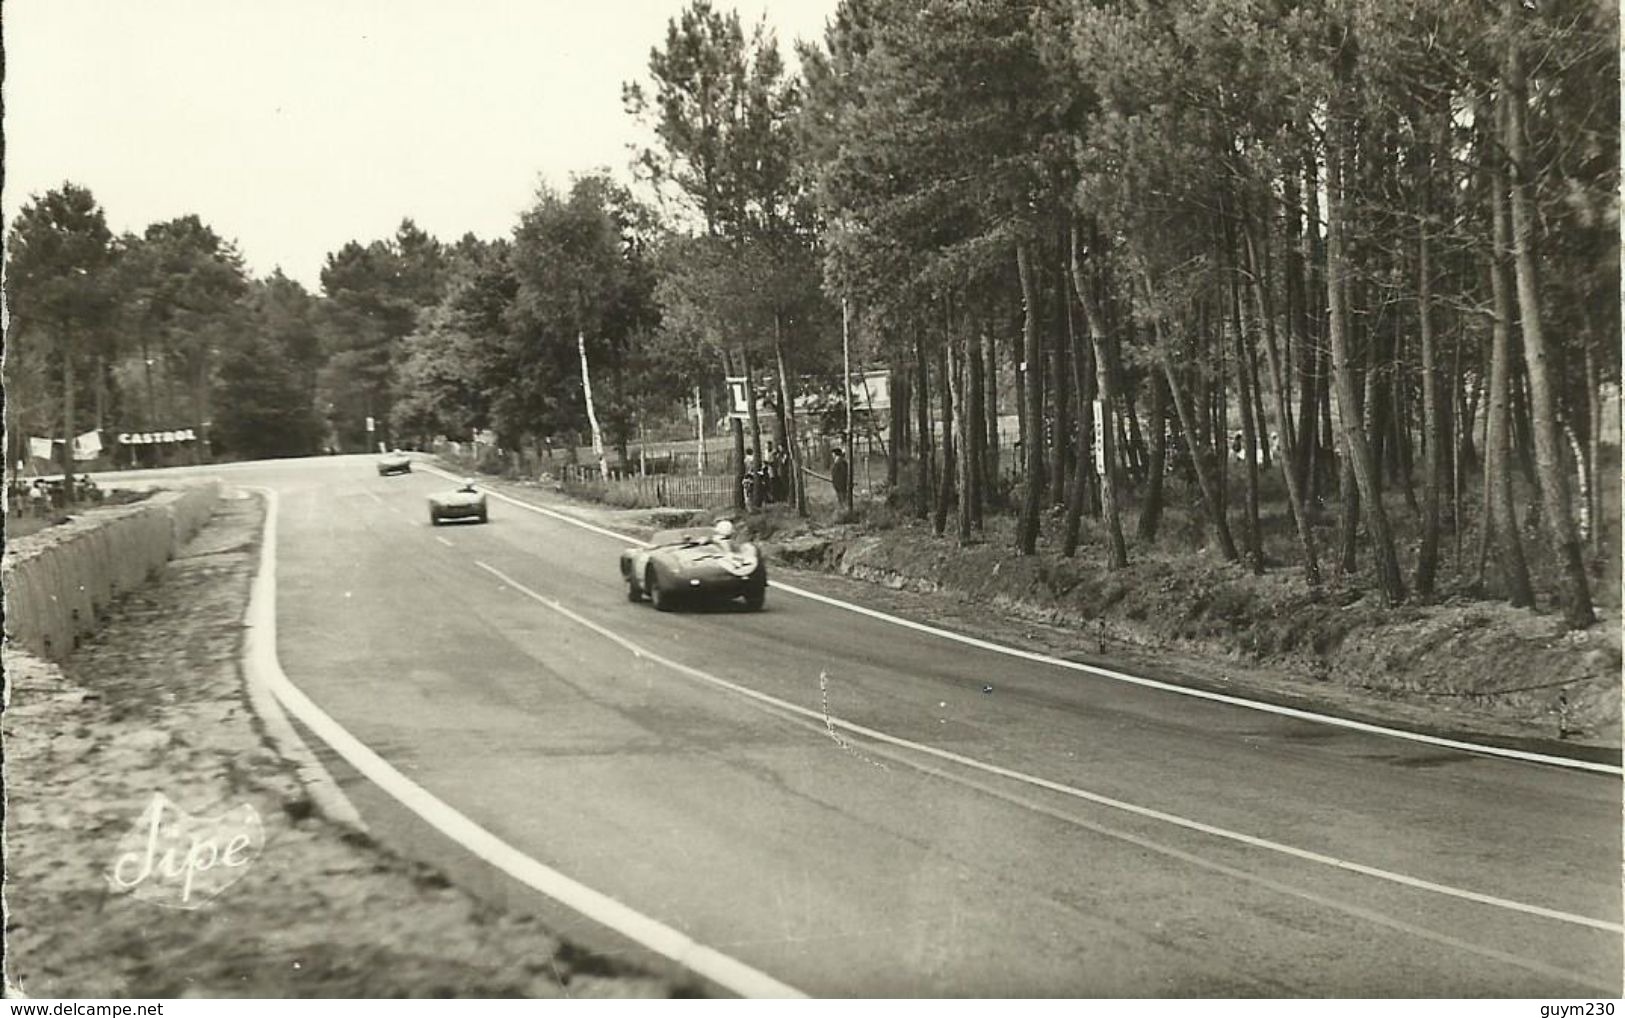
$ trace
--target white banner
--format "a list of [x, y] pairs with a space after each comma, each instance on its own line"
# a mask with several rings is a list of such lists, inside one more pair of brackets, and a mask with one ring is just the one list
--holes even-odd
[[876, 411], [889, 410], [891, 406], [890, 372], [885, 370], [863, 372], [861, 378], [855, 377], [849, 380], [853, 410], [858, 411]]
[[53, 442], [49, 439], [34, 437], [28, 439], [30, 457], [47, 460], [53, 459]]
[[74, 438], [74, 459], [78, 461], [94, 460], [99, 456], [103, 448], [99, 433], [93, 430]]

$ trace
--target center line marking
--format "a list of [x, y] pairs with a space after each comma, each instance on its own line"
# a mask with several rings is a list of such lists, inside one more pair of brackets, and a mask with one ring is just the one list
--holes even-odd
[[[786, 593], [897, 626], [1010, 657], [1188, 697], [1365, 733], [1488, 756], [1616, 776], [1625, 775], [1625, 766], [1570, 758], [1431, 735], [1169, 683], [1102, 666], [1091, 665], [1012, 647], [918, 622], [771, 579], [768, 585]], [[577, 519], [569, 515], [488, 489], [488, 495], [532, 512], [618, 541], [648, 547], [646, 541]], [[423, 469], [453, 481], [459, 477], [425, 463]]]
[[721, 688], [781, 710], [878, 741], [1021, 783], [1207, 835], [1400, 885], [1493, 907], [1615, 933], [1625, 933], [1625, 924], [1458, 888], [1242, 833], [1097, 793], [896, 736], [869, 727], [815, 711], [656, 654], [612, 630], [535, 591], [487, 563], [476, 559], [473, 563], [526, 596], [640, 657], [702, 682]]
[[454, 547], [453, 543], [443, 537], [438, 535], [434, 535], [436, 541], [447, 547]]

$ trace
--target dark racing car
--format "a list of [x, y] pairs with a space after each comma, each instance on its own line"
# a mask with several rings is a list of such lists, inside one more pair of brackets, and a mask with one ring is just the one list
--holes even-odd
[[648, 598], [657, 610], [669, 611], [683, 603], [706, 602], [717, 603], [740, 598], [749, 610], [759, 610], [764, 606], [768, 573], [755, 544], [747, 542], [734, 543], [732, 523], [723, 520], [714, 528], [688, 528], [657, 532], [648, 547], [627, 548], [620, 555], [620, 572], [628, 587], [628, 599], [635, 602]]

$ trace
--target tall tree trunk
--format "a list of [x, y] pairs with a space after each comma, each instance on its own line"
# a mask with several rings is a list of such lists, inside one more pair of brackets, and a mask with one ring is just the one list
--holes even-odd
[[1418, 320], [1422, 362], [1423, 432], [1425, 455], [1422, 515], [1422, 538], [1418, 559], [1416, 585], [1418, 596], [1426, 600], [1434, 596], [1440, 529], [1440, 490], [1443, 466], [1435, 344], [1432, 320], [1431, 295], [1431, 265], [1429, 248], [1430, 208], [1425, 208], [1418, 230]]
[[789, 388], [782, 343], [782, 314], [775, 308], [774, 317], [774, 352], [778, 378], [779, 400], [779, 419], [784, 430], [782, 438], [783, 445], [788, 451], [793, 495], [798, 516], [805, 518], [808, 514], [805, 487], [805, 476], [802, 469], [800, 448]]
[[[757, 392], [753, 360], [748, 348], [742, 348], [741, 355], [744, 371], [747, 396], [747, 407], [751, 446], [756, 458], [757, 466], [761, 467], [763, 456], [763, 445], [761, 433], [761, 425], [757, 403]], [[759, 508], [763, 496], [759, 483], [753, 486], [755, 504], [752, 509]]]
[[907, 396], [907, 381], [900, 359], [894, 355], [888, 363], [890, 404], [888, 412], [887, 467], [886, 482], [889, 496], [894, 497], [898, 485], [900, 461], [904, 453], [905, 438], [903, 425], [906, 420]]
[[[777, 381], [775, 387], [779, 390], [773, 406], [773, 419], [774, 439], [782, 449], [789, 440], [790, 430], [784, 400], [787, 388], [782, 378]], [[781, 328], [782, 314], [775, 310], [775, 328], [776, 334]], [[777, 359], [779, 341], [775, 335], [775, 354]]]
[[[1364, 373], [1359, 378], [1363, 384], [1361, 410], [1364, 436], [1370, 445], [1375, 489], [1378, 498], [1386, 489], [1383, 472], [1388, 443], [1386, 388], [1382, 386], [1383, 372], [1389, 368], [1381, 340], [1368, 325], [1363, 325], [1351, 311], [1347, 316], [1350, 334], [1363, 333], [1365, 341], [1355, 348], [1365, 350]], [[1345, 292], [1363, 296], [1363, 289], [1351, 286]], [[1357, 375], [1361, 365], [1357, 358], [1350, 359]], [[1368, 304], [1351, 301], [1350, 307], [1370, 308]]]
[[1119, 391], [1124, 400], [1123, 415], [1128, 431], [1125, 441], [1129, 452], [1124, 460], [1132, 465], [1135, 487], [1144, 482], [1149, 470], [1149, 450], [1135, 402], [1138, 386], [1137, 382], [1131, 384], [1128, 378], [1119, 378]]
[[[1344, 253], [1344, 209], [1343, 174], [1349, 113], [1346, 102], [1336, 102], [1332, 111], [1327, 144], [1327, 283], [1333, 375], [1337, 385], [1338, 402], [1345, 447], [1365, 509], [1383, 603], [1391, 607], [1405, 601], [1405, 587], [1386, 513], [1379, 496], [1375, 465], [1360, 420], [1348, 354], [1348, 312], [1343, 284], [1348, 270]], [[1340, 93], [1350, 87], [1347, 81], [1349, 55], [1340, 56], [1336, 87]]]
[[945, 534], [948, 509], [955, 496], [956, 455], [954, 429], [954, 397], [952, 337], [946, 334], [938, 358], [938, 372], [941, 409], [942, 447], [942, 467], [933, 518], [933, 533], [939, 537]]
[[[746, 510], [743, 487], [745, 442], [744, 438], [743, 421], [733, 413], [731, 403], [728, 408], [730, 433], [732, 442], [733, 475], [731, 499], [735, 512], [742, 513]], [[726, 348], [719, 348], [725, 379], [734, 377], [732, 360]]]
[[[1259, 377], [1257, 330], [1248, 329], [1246, 335], [1253, 338], [1246, 344], [1246, 354], [1248, 386], [1252, 399], [1252, 413], [1256, 431], [1260, 466], [1266, 469], [1272, 465], [1273, 459], [1268, 422]], [[1242, 302], [1242, 314], [1244, 318], [1249, 314], [1244, 298], [1238, 297]]]
[[1082, 534], [1082, 519], [1086, 502], [1090, 463], [1093, 455], [1092, 425], [1094, 412], [1092, 401], [1088, 400], [1084, 375], [1091, 357], [1086, 351], [1087, 341], [1080, 334], [1069, 298], [1066, 308], [1067, 339], [1071, 349], [1072, 388], [1079, 400], [1075, 423], [1077, 434], [1073, 447], [1074, 462], [1071, 483], [1067, 493], [1062, 546], [1062, 556], [1070, 558], [1075, 556]]
[[[1421, 513], [1415, 494], [1413, 480], [1414, 459], [1411, 438], [1411, 400], [1404, 367], [1403, 348], [1396, 337], [1396, 354], [1393, 364], [1390, 423], [1391, 427], [1391, 443], [1395, 452], [1391, 462], [1404, 495], [1407, 507], [1413, 513]], [[1399, 327], [1399, 317], [1395, 316], [1396, 333]]]
[[1014, 382], [1018, 428], [1017, 440], [1019, 451], [1012, 466], [1012, 474], [1025, 474], [1030, 428], [1026, 385], [1027, 375], [1025, 368], [1025, 316], [1021, 321], [1022, 334], [1009, 344], [1011, 370]]
[[961, 481], [971, 508], [971, 523], [979, 531], [984, 528], [983, 510], [985, 501], [987, 444], [985, 426], [985, 391], [983, 383], [984, 365], [979, 332], [973, 321], [967, 321], [963, 335], [966, 378], [965, 442], [968, 460]]
[[[1514, 264], [1528, 377], [1535, 452], [1539, 474], [1544, 517], [1552, 544], [1561, 561], [1565, 591], [1564, 617], [1571, 628], [1588, 628], [1595, 620], [1580, 540], [1574, 526], [1558, 440], [1558, 412], [1546, 363], [1551, 355], [1545, 340], [1535, 275], [1534, 226], [1527, 189], [1530, 176], [1524, 135], [1525, 85], [1518, 32], [1512, 31], [1507, 37], [1506, 80], [1503, 92], [1505, 141], [1510, 167], [1510, 195]], [[1524, 16], [1520, 0], [1508, 0], [1508, 17], [1514, 20]]]
[[1287, 489], [1289, 510], [1304, 558], [1306, 579], [1311, 586], [1319, 586], [1321, 577], [1314, 538], [1309, 524], [1307, 499], [1298, 471], [1299, 460], [1296, 449], [1298, 437], [1294, 430], [1287, 403], [1285, 379], [1288, 372], [1279, 353], [1276, 341], [1274, 307], [1271, 296], [1268, 251], [1262, 261], [1265, 267], [1261, 270], [1257, 244], [1253, 238], [1253, 228], [1248, 225], [1243, 234], [1259, 319], [1262, 324], [1263, 340], [1273, 405], [1280, 425], [1282, 444], [1276, 463]]
[[[1489, 267], [1494, 311], [1488, 388], [1484, 464], [1484, 516], [1479, 553], [1480, 577], [1487, 549], [1493, 545], [1510, 601], [1515, 606], [1533, 606], [1534, 595], [1524, 555], [1512, 492], [1509, 462], [1510, 338], [1512, 303], [1506, 265], [1510, 244], [1510, 232], [1507, 221], [1505, 172], [1497, 156], [1492, 156], [1489, 176], [1493, 247]], [[1486, 125], [1492, 122], [1483, 103], [1478, 110]]]
[[1594, 338], [1588, 326], [1584, 354], [1587, 395], [1588, 441], [1587, 467], [1589, 471], [1589, 490], [1592, 496], [1591, 511], [1592, 520], [1591, 537], [1592, 552], [1602, 552], [1605, 520], [1600, 482], [1601, 431], [1603, 426], [1600, 384], [1594, 346]]
[[[1511, 444], [1512, 458], [1531, 490], [1538, 489], [1539, 482], [1533, 455], [1533, 441], [1526, 393], [1521, 344], [1518, 332], [1514, 329], [1509, 336], [1511, 354], [1509, 362], [1509, 440]], [[1510, 260], [1510, 240], [1507, 255]], [[1538, 520], [1538, 505], [1535, 511]]]
[[61, 324], [63, 370], [63, 430], [62, 455], [64, 482], [62, 488], [62, 496], [65, 506], [75, 501], [75, 487], [72, 483], [74, 469], [75, 403], [76, 391], [74, 338], [71, 324], [65, 320]]
[[[1465, 384], [1467, 377], [1463, 370], [1456, 370], [1457, 383], [1460, 388], [1460, 414], [1456, 429], [1459, 439], [1463, 465], [1476, 465], [1480, 457], [1475, 436], [1480, 408], [1484, 403], [1483, 394], [1488, 373], [1488, 355], [1478, 357], [1483, 366], [1470, 385]], [[1458, 366], [1460, 360], [1458, 347]]]
[[583, 392], [591, 431], [594, 454], [598, 462], [601, 478], [607, 482], [609, 477], [602, 433], [596, 412], [585, 345], [584, 333], [578, 331], [578, 349], [581, 363]]
[[929, 402], [929, 364], [922, 332], [916, 325], [914, 336], [914, 346], [916, 370], [915, 402], [918, 449], [918, 470], [916, 496], [916, 516], [921, 519], [929, 518], [935, 490], [935, 454]]
[[[1299, 446], [1295, 467], [1300, 488], [1311, 498], [1317, 493], [1316, 463], [1319, 441], [1318, 424], [1320, 381], [1324, 361], [1322, 344], [1312, 328], [1309, 300], [1318, 291], [1311, 279], [1317, 232], [1313, 215], [1303, 205], [1296, 172], [1287, 175], [1288, 229], [1286, 276], [1291, 307], [1287, 319], [1300, 351], [1298, 364], [1300, 396], [1296, 436]], [[1304, 161], [1306, 178], [1315, 175], [1312, 158]], [[1308, 220], [1307, 229], [1302, 228], [1300, 216]]]
[[945, 344], [948, 376], [948, 386], [944, 388], [951, 393], [953, 429], [955, 433], [956, 475], [958, 482], [956, 523], [958, 544], [964, 546], [970, 543], [973, 517], [973, 490], [974, 468], [972, 457], [973, 443], [969, 428], [971, 399], [967, 389], [969, 372], [965, 347], [969, 345], [965, 338], [958, 330], [950, 333]]
[[1083, 448], [1077, 462], [1080, 472], [1076, 486], [1083, 512], [1092, 518], [1098, 518], [1101, 513], [1099, 474], [1097, 466], [1099, 444], [1099, 432], [1108, 424], [1097, 411], [1098, 394], [1096, 365], [1092, 341], [1087, 334], [1088, 327], [1086, 321], [1084, 327], [1078, 334], [1075, 346], [1076, 354], [1082, 358], [1077, 374], [1082, 383], [1079, 395], [1082, 408], [1077, 437]]
[[[1084, 269], [1078, 228], [1075, 223], [1072, 231], [1071, 270], [1073, 286], [1084, 309], [1093, 351], [1096, 370], [1096, 387], [1101, 408], [1100, 440], [1102, 444], [1101, 502], [1108, 547], [1108, 568], [1115, 571], [1127, 565], [1126, 548], [1120, 520], [1117, 494], [1120, 469], [1115, 447], [1116, 383], [1114, 337], [1107, 335], [1102, 314]], [[1100, 250], [1098, 238], [1091, 246], [1091, 250]], [[1092, 408], [1085, 408], [1084, 413], [1092, 416]]]
[[1076, 433], [1073, 449], [1074, 459], [1071, 482], [1068, 489], [1061, 550], [1064, 557], [1074, 557], [1082, 536], [1082, 521], [1089, 497], [1089, 481], [1093, 458], [1094, 406], [1085, 376], [1092, 361], [1088, 340], [1082, 335], [1074, 313], [1072, 290], [1067, 288], [1066, 315], [1067, 341], [1072, 355], [1069, 359], [1072, 373], [1072, 388], [1078, 400], [1077, 412], [1074, 417]]
[[94, 429], [98, 432], [104, 429], [106, 417], [107, 375], [103, 354], [99, 351], [94, 354], [93, 369], [95, 381]]
[[982, 373], [985, 390], [982, 404], [985, 412], [985, 453], [983, 459], [983, 501], [990, 505], [994, 503], [999, 488], [1001, 435], [999, 429], [998, 368], [996, 342], [991, 330], [984, 329], [980, 332]]
[[[1208, 457], [1209, 450], [1203, 447], [1199, 441], [1195, 414], [1180, 385], [1161, 319], [1153, 320], [1160, 360], [1168, 385], [1170, 394], [1184, 437], [1192, 468], [1195, 474], [1203, 505], [1212, 526], [1225, 561], [1237, 561], [1239, 557], [1226, 517], [1217, 498], [1216, 481]], [[1146, 299], [1151, 299], [1152, 291], [1149, 279], [1144, 279]]]
[[[1047, 477], [1049, 492], [1046, 504], [1050, 506], [1062, 505], [1066, 499], [1066, 481], [1070, 465], [1068, 456], [1071, 434], [1071, 387], [1067, 373], [1068, 344], [1057, 341], [1049, 345], [1049, 369], [1045, 388], [1051, 415], [1051, 439], [1049, 450]], [[1065, 264], [1066, 252], [1058, 252], [1062, 263], [1057, 268], [1055, 294], [1058, 313], [1054, 318], [1058, 326], [1069, 312]]]
[[1449, 401], [1442, 405], [1448, 409], [1450, 451], [1451, 495], [1450, 499], [1453, 546], [1453, 567], [1458, 580], [1463, 574], [1462, 522], [1463, 512], [1462, 496], [1466, 442], [1465, 435], [1472, 427], [1463, 410], [1463, 378], [1461, 370], [1461, 351], [1464, 344], [1459, 323], [1456, 332], [1449, 382]]
[[1221, 510], [1228, 516], [1230, 489], [1229, 478], [1230, 446], [1227, 362], [1223, 314], [1221, 310], [1217, 329], [1204, 329], [1202, 335], [1211, 345], [1211, 355], [1215, 365], [1211, 422], [1211, 430], [1216, 439], [1215, 448], [1218, 452], [1218, 488]]
[[1156, 371], [1148, 371], [1147, 377], [1152, 389], [1150, 412], [1151, 442], [1147, 487], [1137, 528], [1137, 538], [1142, 543], [1152, 543], [1157, 536], [1163, 505], [1163, 486], [1167, 463], [1166, 383]]
[[[1243, 462], [1245, 523], [1244, 542], [1248, 566], [1255, 575], [1261, 575], [1265, 569], [1259, 520], [1258, 473], [1259, 426], [1255, 416], [1254, 379], [1250, 378], [1252, 359], [1247, 352], [1248, 336], [1239, 279], [1232, 266], [1228, 289], [1230, 310], [1229, 325], [1234, 337], [1238, 399], [1243, 435]], [[1226, 247], [1226, 262], [1232, 247], [1227, 238]]]
[[1017, 242], [1017, 268], [1024, 299], [1023, 329], [1026, 403], [1025, 408], [1024, 457], [1026, 461], [1023, 501], [1017, 529], [1017, 548], [1020, 555], [1036, 554], [1043, 487], [1043, 346], [1037, 319], [1039, 308], [1037, 287], [1028, 240]]

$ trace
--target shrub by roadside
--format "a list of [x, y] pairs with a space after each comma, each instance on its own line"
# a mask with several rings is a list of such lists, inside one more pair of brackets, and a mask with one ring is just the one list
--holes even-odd
[[[289, 766], [266, 746], [245, 697], [239, 670], [241, 622], [256, 559], [262, 509], [256, 500], [226, 500], [208, 526], [167, 569], [161, 582], [130, 594], [113, 608], [107, 626], [59, 668], [7, 650], [8, 708], [3, 719], [8, 800], [6, 824], [7, 986], [30, 995], [115, 997], [236, 996], [666, 996], [672, 986], [561, 942], [532, 918], [491, 910], [440, 876], [318, 816]], [[108, 874], [155, 792], [196, 816], [213, 816], [248, 804], [263, 822], [264, 848], [236, 881], [195, 910], [170, 908], [114, 888]]]
[[1297, 696], [1323, 697], [1331, 687], [1365, 702], [1363, 711], [1431, 729], [1477, 731], [1510, 736], [1572, 740], [1601, 746], [1620, 746], [1620, 614], [1607, 608], [1598, 624], [1585, 632], [1566, 633], [1560, 617], [1483, 601], [1456, 600], [1389, 610], [1379, 606], [1375, 593], [1351, 584], [1310, 591], [1297, 571], [1276, 570], [1259, 577], [1213, 556], [1139, 554], [1124, 571], [1111, 573], [1097, 557], [1016, 556], [1003, 534], [964, 548], [923, 528], [895, 521], [887, 529], [793, 525], [787, 536], [766, 542], [772, 558], [784, 565], [823, 570], [877, 584], [996, 608], [1013, 619], [1050, 625], [1072, 633], [1074, 647], [1105, 655], [1156, 655], [1159, 663], [1199, 676], [1216, 671], [1243, 686], [1252, 677]]

